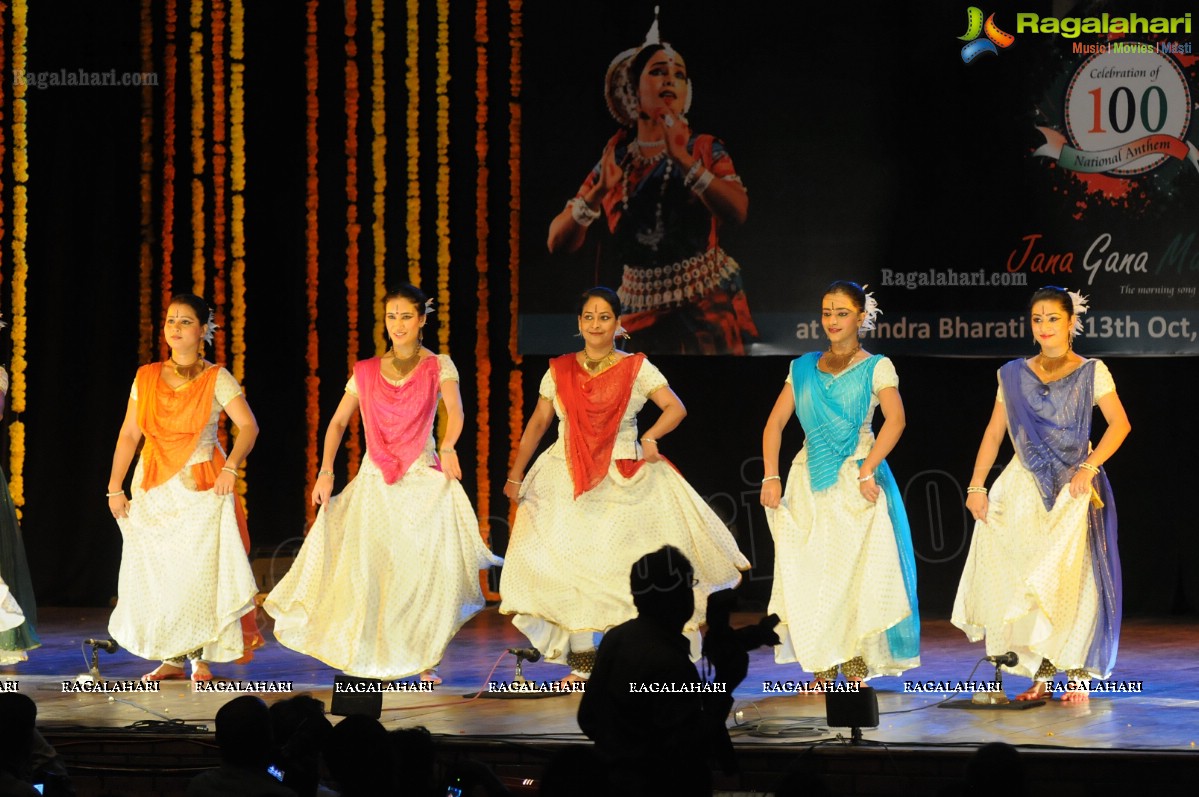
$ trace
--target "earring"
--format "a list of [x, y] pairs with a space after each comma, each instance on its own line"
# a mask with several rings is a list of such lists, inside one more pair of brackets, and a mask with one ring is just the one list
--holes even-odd
[[423, 326], [418, 329], [418, 349], [423, 346]]
[[201, 360], [204, 358], [205, 350], [204, 342], [202, 339], [199, 343], [198, 350], [198, 357], [197, 359]]

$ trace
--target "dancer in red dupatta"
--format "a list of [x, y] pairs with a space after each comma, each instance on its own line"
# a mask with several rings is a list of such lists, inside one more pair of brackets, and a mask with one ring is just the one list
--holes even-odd
[[[620, 302], [613, 290], [596, 287], [584, 293], [577, 306], [579, 329], [585, 343], [583, 351], [554, 358], [541, 382], [539, 399], [516, 451], [504, 493], [519, 503], [501, 582], [502, 613], [515, 615], [513, 621], [547, 660], [571, 666], [570, 680], [585, 680], [591, 670], [600, 633], [635, 616], [628, 580], [629, 567], [643, 555], [669, 544], [681, 549], [695, 566], [696, 611], [685, 627], [698, 654], [698, 633], [708, 593], [735, 586], [749, 565], [725, 525], [659, 451], [660, 440], [676, 428], [687, 412], [660, 372], [643, 354], [629, 355], [614, 348], [620, 328]], [[636, 416], [648, 400], [658, 406], [662, 414], [639, 439]], [[559, 421], [558, 439], [524, 472], [555, 414]]]

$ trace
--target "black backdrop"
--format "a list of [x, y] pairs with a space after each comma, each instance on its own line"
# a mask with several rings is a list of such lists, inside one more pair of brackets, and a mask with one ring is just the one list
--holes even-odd
[[[104, 604], [114, 595], [121, 542], [101, 499], [115, 437], [137, 361], [138, 93], [130, 88], [55, 88], [30, 93], [29, 308], [29, 394], [24, 532], [40, 602], [45, 605]], [[304, 196], [303, 4], [251, 4], [247, 11], [247, 299], [249, 303], [247, 395], [263, 429], [248, 472], [251, 534], [263, 552], [301, 534], [304, 523]], [[1109, 467], [1119, 507], [1126, 602], [1129, 612], [1192, 612], [1199, 608], [1199, 547], [1187, 501], [1196, 425], [1190, 401], [1193, 359], [1113, 358], [1108, 359], [1135, 429]], [[896, 357], [909, 422], [905, 436], [890, 461], [906, 493], [918, 558], [922, 610], [928, 616], [947, 616], [969, 535], [960, 495], [993, 400], [996, 359], [951, 359]], [[730, 523], [755, 566], [746, 590], [746, 605], [763, 604], [769, 590], [772, 550], [756, 495], [760, 430], [785, 374], [787, 358], [662, 358], [655, 359], [691, 411], [683, 426], [666, 440], [666, 452]], [[753, 195], [755, 203], [777, 191], [783, 225], [860, 214], [864, 241], [830, 239], [806, 258], [852, 263], [879, 249], [905, 257], [895, 240], [914, 225], [922, 200], [956, 190], [958, 165], [932, 162], [896, 191], [880, 190], [898, 176], [854, 166], [821, 200], [804, 187], [828, 175], [770, 174], [771, 153], [747, 143], [737, 147], [738, 167], [767, 175]], [[344, 223], [341, 5], [321, 4], [321, 281], [322, 432], [345, 377]], [[888, 64], [867, 35], [888, 20], [890, 4], [869, 5], [860, 17], [811, 12], [804, 24], [780, 32], [735, 14], [722, 21], [726, 4], [696, 3], [691, 28], [752, 43], [803, 48], [793, 71], [746, 82], [747, 101], [785, 102], [789, 125], [836, 151], [837, 138], [795, 102], [814, 69], [852, 44], [882, 71]], [[468, 420], [478, 409], [473, 364], [475, 301], [472, 8], [455, 3], [451, 23], [451, 230], [451, 351], [462, 371]], [[504, 547], [501, 484], [507, 461], [507, 235], [507, 5], [491, 12], [491, 124], [492, 400], [491, 487], [497, 547]], [[32, 4], [28, 68], [137, 71], [137, 4], [80, 4]], [[392, 275], [403, 276], [403, 40], [397, 7], [388, 35], [388, 235]], [[526, 239], [531, 248], [598, 148], [586, 141], [584, 158], [543, 158], [527, 145], [523, 161]], [[634, 45], [644, 33], [646, 3], [613, 2], [595, 23], [629, 31]], [[180, 160], [175, 275], [182, 286], [188, 272], [187, 168]], [[525, 41], [556, 35], [561, 3], [525, 3]], [[521, 300], [564, 309], [575, 285], [548, 279]], [[422, 158], [424, 252], [433, 253], [432, 157]], [[528, 355], [523, 363], [525, 407], [531, 407], [546, 358]], [[882, 84], [873, 97], [894, 118], [924, 110], [928, 96], [909, 109]], [[181, 63], [178, 148], [186, 153], [186, 66]], [[553, 143], [552, 120], [526, 120], [528, 140]], [[962, 18], [964, 6], [947, 2], [923, 15]], [[432, 139], [432, 103], [423, 103], [421, 141]], [[433, 74], [431, 34], [420, 56], [425, 80]], [[818, 302], [819, 296], [771, 297], [798, 307]], [[801, 442], [793, 423], [783, 449], [793, 453]], [[589, 75], [580, 82], [598, 101], [598, 79]], [[459, 447], [469, 462], [475, 445], [468, 434]], [[429, 31], [432, 10], [422, 3], [421, 29]], [[774, 225], [742, 230], [768, 239]], [[574, 346], [570, 328], [562, 330], [562, 351]], [[476, 489], [473, 469], [463, 480], [470, 494]]]

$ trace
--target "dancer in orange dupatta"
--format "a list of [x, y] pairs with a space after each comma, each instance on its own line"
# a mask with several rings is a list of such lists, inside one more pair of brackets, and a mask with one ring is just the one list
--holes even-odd
[[[736, 585], [749, 565], [726, 526], [659, 451], [659, 440], [676, 428], [687, 412], [660, 372], [643, 354], [629, 355], [614, 348], [620, 330], [620, 299], [608, 288], [592, 288], [583, 294], [576, 309], [585, 350], [554, 358], [540, 385], [540, 397], [515, 454], [504, 493], [519, 503], [501, 581], [501, 612], [515, 615], [513, 622], [549, 661], [571, 666], [570, 680], [586, 680], [594, 661], [598, 634], [637, 615], [627, 581], [630, 566], [643, 555], [669, 544], [684, 552], [695, 567], [696, 612], [685, 626], [698, 656], [698, 632], [709, 593]], [[555, 414], [559, 420], [558, 440], [540, 455], [526, 475], [525, 469]], [[649, 400], [663, 412], [638, 441], [636, 416]]]
[[[171, 298], [163, 331], [172, 353], [167, 361], [145, 365], [138, 370], [113, 457], [107, 496], [111, 514], [121, 528], [123, 543], [117, 602], [108, 631], [127, 651], [163, 663], [143, 678], [147, 680], [184, 679], [183, 659], [191, 660], [193, 682], [212, 680], [208, 662], [248, 661], [250, 651], [263, 643], [253, 623], [255, 581], [246, 555], [249, 540], [241, 507], [234, 493], [236, 473], [257, 440], [258, 426], [238, 384], [228, 371], [203, 359], [203, 342], [211, 337], [212, 318], [205, 300], [187, 293]], [[237, 427], [236, 440], [227, 460], [217, 441], [216, 428], [222, 409]], [[141, 439], [145, 440], [132, 482], [132, 499], [128, 498], [122, 486]]]

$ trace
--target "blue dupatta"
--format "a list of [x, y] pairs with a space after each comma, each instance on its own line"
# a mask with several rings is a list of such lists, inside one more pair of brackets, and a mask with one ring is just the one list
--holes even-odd
[[[821, 353], [811, 351], [791, 363], [791, 376], [796, 414], [804, 430], [810, 483], [814, 493], [835, 486], [841, 466], [857, 450], [860, 428], [868, 419], [873, 389], [873, 373], [883, 355], [874, 355], [836, 376], [822, 372], [816, 367]], [[886, 496], [888, 514], [893, 530], [910, 614], [886, 632], [890, 650], [896, 659], [910, 659], [919, 655], [920, 624], [916, 588], [916, 570], [910, 529], [899, 489], [887, 462], [881, 461], [875, 471], [875, 481]]]
[[[1009, 432], [1018, 457], [1035, 479], [1046, 511], [1051, 510], [1060, 494], [1089, 452], [1094, 400], [1094, 360], [1087, 360], [1073, 372], [1055, 382], [1043, 383], [1032, 371], [1024, 359], [1007, 362], [999, 371]], [[1118, 648], [1122, 609], [1122, 577], [1117, 541], [1116, 509], [1106, 473], [1102, 468], [1092, 481], [1094, 494], [1088, 512], [1088, 542], [1098, 595], [1099, 607], [1085, 664], [1089, 671], [1108, 677], [1114, 665]]]

